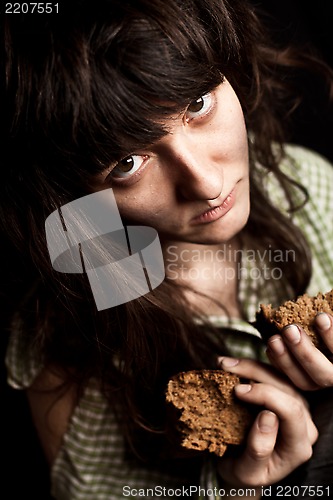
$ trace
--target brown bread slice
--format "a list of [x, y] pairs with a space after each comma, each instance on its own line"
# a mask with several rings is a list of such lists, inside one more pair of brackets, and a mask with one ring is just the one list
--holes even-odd
[[311, 297], [307, 294], [300, 296], [294, 301], [287, 301], [277, 308], [273, 308], [271, 304], [260, 304], [260, 309], [256, 315], [256, 320], [254, 324], [261, 334], [264, 340], [267, 341], [269, 337], [281, 331], [286, 326], [293, 323], [299, 324], [310, 337], [315, 346], [322, 350], [325, 350], [325, 345], [314, 329], [314, 320], [317, 314], [321, 312], [325, 312], [333, 315], [333, 289], [325, 294], [319, 292], [316, 296]]
[[181, 434], [183, 447], [200, 451], [207, 450], [219, 456], [223, 455], [229, 445], [238, 445], [243, 443], [247, 432], [254, 418], [249, 409], [242, 403], [237, 400], [233, 394], [234, 386], [240, 382], [239, 376], [220, 370], [196, 370], [178, 373], [168, 383], [166, 395], [166, 400], [181, 412], [178, 422], [178, 428]]

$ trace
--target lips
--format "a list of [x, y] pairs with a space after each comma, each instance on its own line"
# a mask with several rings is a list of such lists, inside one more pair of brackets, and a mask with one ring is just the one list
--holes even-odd
[[235, 201], [235, 187], [223, 201], [220, 205], [214, 206], [210, 208], [198, 216], [194, 217], [191, 221], [191, 225], [193, 225], [212, 222], [226, 215], [233, 206]]

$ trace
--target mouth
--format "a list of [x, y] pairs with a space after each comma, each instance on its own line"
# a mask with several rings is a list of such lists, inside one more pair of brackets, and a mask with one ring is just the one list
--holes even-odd
[[199, 224], [212, 222], [219, 219], [224, 216], [230, 211], [234, 204], [235, 200], [235, 187], [223, 201], [220, 205], [215, 205], [199, 215], [194, 217], [191, 221], [191, 225], [195, 225]]

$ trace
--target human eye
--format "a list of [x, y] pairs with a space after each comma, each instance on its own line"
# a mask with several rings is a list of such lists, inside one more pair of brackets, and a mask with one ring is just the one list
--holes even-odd
[[148, 157], [147, 155], [129, 155], [118, 162], [111, 171], [108, 177], [112, 179], [123, 178], [128, 178], [135, 174], [140, 168], [144, 163]]
[[215, 104], [215, 99], [213, 94], [214, 93], [210, 92], [192, 101], [187, 108], [185, 114], [186, 121], [190, 121], [194, 119], [203, 117], [209, 115], [213, 109]]

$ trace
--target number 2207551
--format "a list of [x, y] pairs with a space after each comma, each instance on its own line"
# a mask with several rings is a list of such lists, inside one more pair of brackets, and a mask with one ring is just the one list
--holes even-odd
[[51, 2], [43, 3], [24, 2], [20, 3], [16, 2], [12, 3], [5, 3], [5, 13], [8, 14], [50, 14], [54, 13], [59, 14], [59, 4]]

